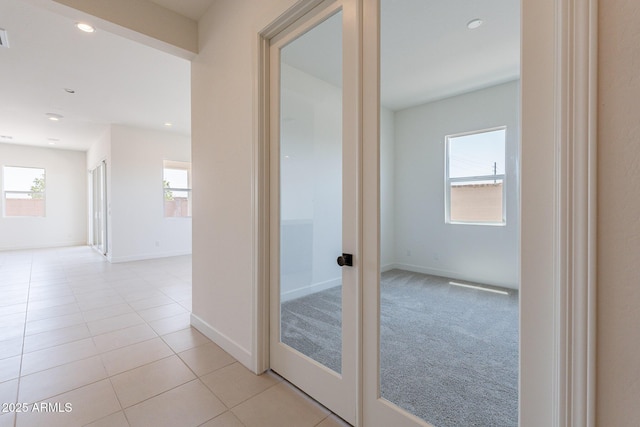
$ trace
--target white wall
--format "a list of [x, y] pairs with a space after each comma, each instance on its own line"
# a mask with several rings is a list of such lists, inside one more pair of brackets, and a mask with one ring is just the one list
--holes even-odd
[[[86, 243], [87, 223], [87, 176], [85, 152], [32, 147], [10, 144], [0, 144], [0, 166], [18, 166], [44, 168], [46, 181], [46, 217], [18, 217], [6, 218], [0, 215], [0, 250], [6, 250], [63, 246], [82, 245]], [[0, 188], [2, 188], [2, 174], [0, 169]], [[0, 202], [4, 204], [4, 196]]]
[[164, 218], [163, 160], [191, 161], [190, 137], [170, 132], [161, 132], [118, 125], [111, 125], [110, 153], [111, 164], [108, 170], [109, 199], [108, 203], [110, 214], [110, 259], [114, 262], [119, 262], [187, 254], [191, 253], [191, 218]]
[[[395, 112], [395, 267], [420, 272], [518, 289], [519, 260], [518, 249], [518, 188], [517, 171], [519, 139], [518, 95], [519, 82], [512, 82]], [[445, 223], [444, 190], [445, 136], [507, 125], [506, 158], [506, 226], [492, 226]]]
[[111, 127], [109, 127], [103, 134], [98, 141], [95, 142], [86, 153], [87, 162], [87, 166], [88, 170], [95, 169], [99, 164], [101, 162], [106, 160], [109, 165], [111, 157]]
[[254, 203], [253, 192], [254, 130], [257, 94], [255, 90], [258, 50], [258, 33], [297, 1], [293, 0], [247, 1], [222, 0], [214, 2], [199, 23], [200, 54], [192, 63], [192, 149], [194, 182], [207, 184], [194, 189], [194, 214], [193, 271], [193, 323], [246, 366], [257, 369], [254, 335], [255, 296], [254, 291], [254, 225], [252, 215]]

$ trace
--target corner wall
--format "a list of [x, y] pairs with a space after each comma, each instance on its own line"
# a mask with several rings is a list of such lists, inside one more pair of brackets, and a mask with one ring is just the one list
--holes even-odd
[[[518, 165], [520, 132], [519, 125], [519, 83], [515, 81], [399, 111], [395, 115], [395, 267], [418, 272], [512, 288], [519, 288], [519, 227], [518, 202], [519, 198]], [[445, 169], [445, 136], [453, 134], [480, 130], [507, 125], [506, 158], [506, 226], [451, 224], [445, 223]]]
[[111, 199], [108, 203], [111, 221], [110, 226], [110, 250], [112, 262], [119, 262], [191, 254], [192, 218], [164, 218], [163, 160], [191, 161], [190, 138], [176, 133], [155, 131], [117, 125], [112, 125], [111, 130], [111, 164], [108, 168], [108, 184], [112, 185], [108, 193]]
[[[0, 210], [0, 250], [9, 250], [65, 246], [84, 245], [87, 238], [87, 174], [85, 152], [24, 146], [13, 144], [0, 144], [0, 189], [3, 188], [2, 165], [45, 168], [46, 190], [45, 197], [46, 217], [17, 217], [5, 218], [2, 210]], [[0, 198], [0, 205], [4, 203], [4, 194]]]
[[256, 77], [259, 32], [295, 3], [295, 0], [245, 1], [221, 0], [214, 2], [199, 24], [200, 55], [192, 62], [192, 146], [194, 182], [200, 183], [195, 191], [193, 201], [195, 235], [193, 241], [193, 308], [192, 323], [247, 367], [258, 371], [255, 343], [254, 258], [254, 224], [253, 171], [255, 131], [254, 126], [257, 102]]

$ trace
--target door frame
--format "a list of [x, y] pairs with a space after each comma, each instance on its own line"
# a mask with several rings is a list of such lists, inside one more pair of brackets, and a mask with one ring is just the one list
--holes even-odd
[[[521, 112], [521, 227], [520, 403], [519, 414], [521, 427], [542, 425], [595, 427], [596, 281], [596, 218], [597, 0], [521, 0], [522, 31]], [[269, 369], [269, 85], [269, 40], [324, 0], [298, 1], [274, 21], [257, 34], [254, 88], [255, 96], [252, 192], [253, 196], [253, 230], [254, 312], [252, 364], [256, 373]], [[374, 0], [359, 0], [363, 8], [363, 39], [370, 41], [363, 44], [364, 70], [378, 70], [376, 13], [372, 14]], [[372, 93], [359, 88], [368, 101], [363, 103], [363, 120], [378, 120], [377, 90]], [[378, 84], [379, 76], [371, 72], [365, 76], [364, 89]], [[377, 233], [364, 233], [363, 247], [377, 243]], [[369, 128], [362, 131], [364, 140], [377, 140], [378, 135]], [[363, 162], [365, 176], [371, 178], [379, 172], [366, 169], [368, 160]], [[357, 390], [358, 401], [362, 402], [363, 381], [361, 375]], [[377, 218], [373, 218], [362, 227], [377, 227]], [[357, 426], [362, 423], [362, 413], [358, 411]]]
[[[108, 210], [107, 187], [107, 164], [106, 160], [102, 160], [89, 170], [89, 194], [90, 198], [89, 209], [90, 213], [89, 218], [89, 231], [91, 247], [106, 257], [108, 256]], [[103, 197], [103, 202], [101, 207], [102, 229], [102, 247], [96, 246], [95, 235], [95, 217], [96, 213], [95, 206], [95, 198], [97, 197], [95, 185], [96, 174], [101, 174], [100, 181], [102, 184], [100, 191], [104, 192]]]

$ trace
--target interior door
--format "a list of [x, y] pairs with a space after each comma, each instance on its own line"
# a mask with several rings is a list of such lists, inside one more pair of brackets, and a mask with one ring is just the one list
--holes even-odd
[[270, 358], [271, 368], [346, 420], [355, 425], [356, 420], [357, 338], [357, 301], [360, 265], [358, 246], [358, 111], [356, 1], [347, 0], [322, 3], [270, 41], [270, 137], [271, 211]]

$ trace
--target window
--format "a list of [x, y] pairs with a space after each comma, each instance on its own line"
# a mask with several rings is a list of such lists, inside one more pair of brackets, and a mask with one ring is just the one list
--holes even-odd
[[453, 223], [485, 224], [500, 225], [505, 224], [505, 193], [504, 189], [505, 175], [505, 145], [506, 127], [456, 135], [446, 137], [446, 222]]
[[24, 167], [13, 167], [5, 166], [3, 169], [3, 175], [4, 215], [7, 217], [45, 217], [45, 170], [40, 168]]
[[187, 162], [170, 161], [164, 160], [163, 182], [164, 192], [164, 217], [191, 217], [191, 163]]

